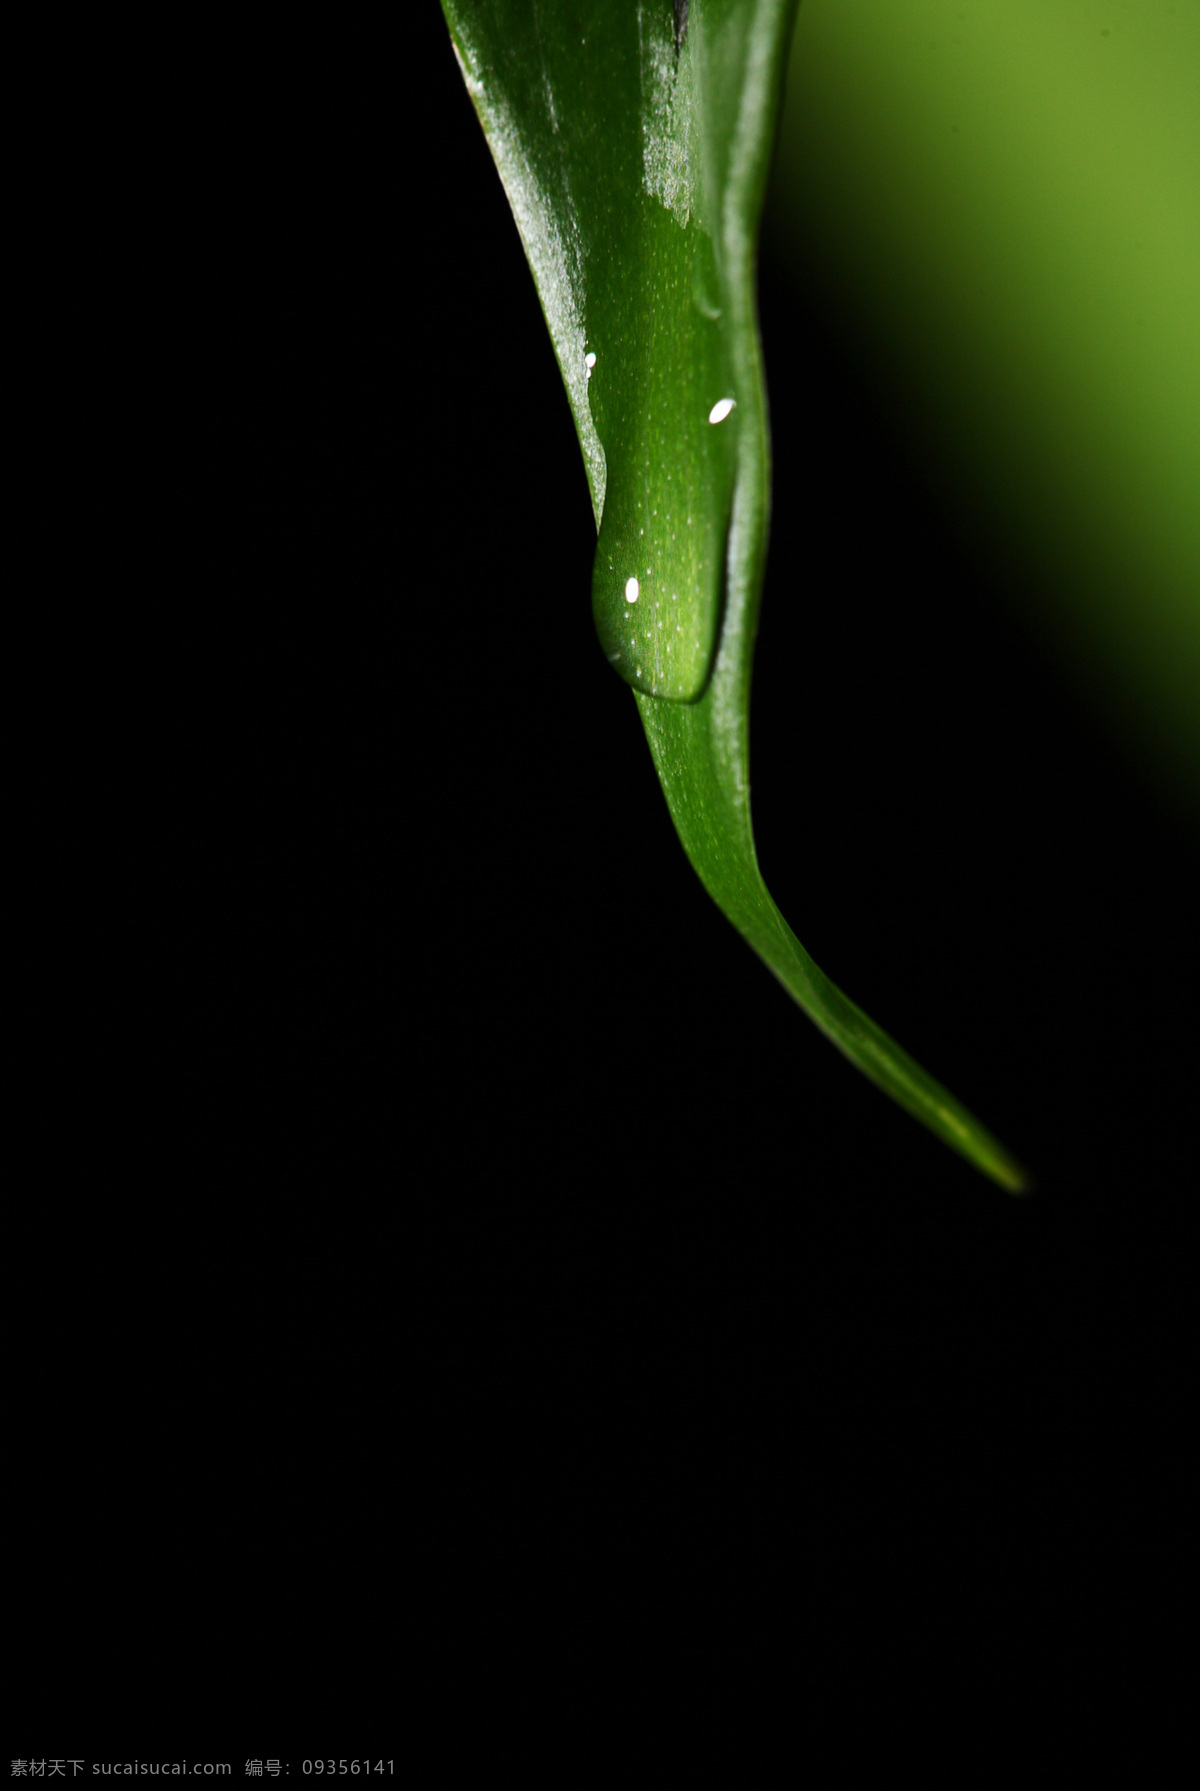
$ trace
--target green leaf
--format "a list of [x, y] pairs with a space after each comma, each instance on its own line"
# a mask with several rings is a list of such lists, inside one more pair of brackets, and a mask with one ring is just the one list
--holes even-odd
[[651, 751], [680, 838], [706, 889], [804, 1010], [856, 1065], [952, 1147], [1013, 1192], [1029, 1186], [1023, 1172], [984, 1128], [825, 978], [790, 931], [759, 874], [749, 809], [748, 712], [751, 661], [765, 561], [769, 498], [769, 444], [755, 300], [755, 245], [796, 0], [442, 0], [456, 50], [522, 236], [579, 433], [599, 532], [592, 601], [600, 640], [613, 667], [634, 687]]

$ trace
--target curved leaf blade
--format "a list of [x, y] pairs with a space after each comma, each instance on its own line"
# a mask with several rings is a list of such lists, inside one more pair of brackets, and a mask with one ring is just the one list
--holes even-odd
[[445, 0], [452, 38], [527, 248], [584, 451], [600, 536], [592, 587], [596, 626], [609, 661], [634, 688], [672, 700], [694, 701], [708, 680], [715, 651], [739, 420], [731, 363], [723, 221], [739, 171], [729, 163], [743, 87], [729, 76], [745, 5], [584, 4], [576, 0]]
[[[864, 1074], [946, 1143], [1010, 1193], [1025, 1194], [1033, 1190], [1029, 1175], [992, 1134], [827, 978], [804, 949], [772, 899], [758, 868], [750, 816], [748, 761], [748, 691], [754, 629], [755, 590], [744, 583], [738, 589], [732, 581], [716, 668], [706, 695], [694, 706], [660, 704], [639, 696], [637, 700], [655, 764], [679, 837], [695, 870], [716, 903], [814, 1023]], [[749, 494], [740, 516], [735, 502], [735, 533], [740, 523], [753, 532], [756, 522], [754, 494]]]
[[866, 1075], [955, 1150], [1012, 1193], [1029, 1191], [1027, 1175], [988, 1131], [823, 975], [788, 927], [758, 871], [749, 804], [748, 727], [750, 673], [766, 554], [770, 481], [768, 428], [755, 303], [755, 249], [795, 0], [642, 0], [442, 0], [456, 50], [522, 235], [580, 436], [599, 533], [592, 597], [599, 635], [612, 664], [634, 688], [653, 758], [682, 845], [710, 895], [810, 1018]]

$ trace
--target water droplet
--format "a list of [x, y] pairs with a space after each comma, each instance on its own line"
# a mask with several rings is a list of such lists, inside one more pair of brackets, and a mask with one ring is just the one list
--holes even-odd
[[714, 404], [707, 418], [710, 424], [718, 424], [727, 418], [735, 407], [736, 401], [727, 397], [719, 400]]
[[640, 592], [639, 580], [635, 577], [630, 577], [627, 581], [625, 587], [625, 599], [627, 603], [632, 604], [637, 602]]

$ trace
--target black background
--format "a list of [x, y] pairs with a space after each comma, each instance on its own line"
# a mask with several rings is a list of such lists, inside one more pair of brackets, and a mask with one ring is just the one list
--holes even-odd
[[[766, 881], [816, 961], [1032, 1166], [1037, 1199], [1006, 1198], [871, 1089], [809, 1025], [706, 898], [675, 839], [630, 695], [606, 666], [589, 618], [592, 518], [569, 414], [516, 231], [434, 11], [399, 45], [338, 25], [204, 47], [147, 101], [107, 116], [101, 158], [68, 181], [81, 359], [71, 439], [87, 486], [68, 529], [92, 576], [54, 594], [44, 727], [62, 874], [44, 920], [61, 986], [34, 1086], [49, 1088], [46, 1206], [25, 1267], [53, 1262], [54, 1300], [30, 1303], [24, 1360], [36, 1433], [28, 1557], [56, 1585], [45, 1645], [69, 1684], [117, 1598], [145, 1645], [164, 1635], [208, 1663], [172, 1697], [282, 1715], [312, 1680], [374, 1726], [395, 1710], [402, 1648], [420, 1633], [424, 1671], [471, 1688], [479, 1647], [512, 1651], [532, 1621], [581, 1704], [602, 1612], [621, 1638], [608, 1667], [621, 1697], [647, 1692], [665, 1661], [709, 1660], [734, 1644], [714, 1612], [732, 1596], [769, 1696], [816, 1665], [869, 1682], [912, 1649], [1004, 1658], [1049, 1689], [1066, 1654], [1112, 1645], [1122, 1608], [1157, 1614], [1184, 1567], [1185, 1219], [1193, 1189], [1196, 842], [1160, 805], [922, 480], [922, 449], [887, 413], [814, 295], [763, 266], [762, 317], [774, 428], [775, 510], [751, 720], [755, 819]], [[299, 1726], [279, 1746], [328, 1748]]]

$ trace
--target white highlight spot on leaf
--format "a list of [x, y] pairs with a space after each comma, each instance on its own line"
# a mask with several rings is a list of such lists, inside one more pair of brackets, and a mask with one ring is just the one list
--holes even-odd
[[585, 360], [587, 371], [587, 377], [590, 381], [591, 374], [596, 362], [596, 353], [590, 352], [586, 355]]
[[727, 397], [719, 400], [715, 403], [710, 412], [708, 418], [709, 423], [715, 425], [725, 420], [731, 413], [736, 405], [736, 400]]
[[624, 592], [627, 603], [631, 604], [636, 603], [640, 594], [640, 586], [637, 577], [630, 577], [626, 583]]

